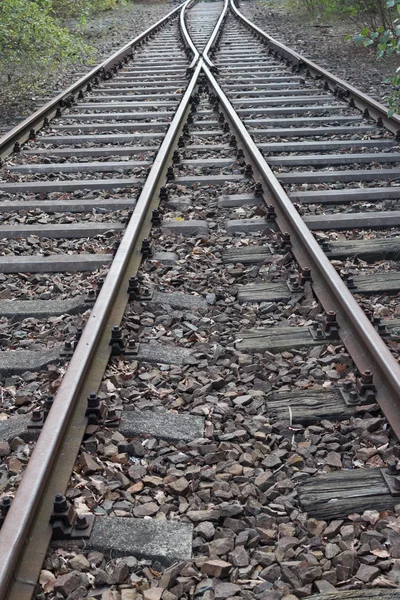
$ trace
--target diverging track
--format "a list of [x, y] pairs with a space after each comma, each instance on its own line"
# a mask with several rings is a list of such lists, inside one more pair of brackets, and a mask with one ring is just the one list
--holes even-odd
[[120, 600], [258, 598], [262, 600], [400, 598], [396, 585], [399, 405], [398, 222], [398, 117], [387, 118], [385, 108], [269, 37], [243, 18], [233, 1], [211, 3], [187, 2], [0, 140], [2, 212], [0, 269], [3, 275], [3, 312], [2, 363], [4, 409], [1, 482], [0, 596], [8, 599], [49, 598]]

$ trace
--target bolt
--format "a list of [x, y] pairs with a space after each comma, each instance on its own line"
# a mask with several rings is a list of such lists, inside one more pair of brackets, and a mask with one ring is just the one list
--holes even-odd
[[41, 410], [37, 409], [34, 409], [31, 414], [31, 421], [36, 422], [38, 422], [42, 420], [42, 414]]
[[348, 400], [350, 404], [357, 404], [358, 402], [358, 395], [356, 391], [355, 390], [351, 390], [349, 393], [349, 395]]
[[87, 405], [89, 409], [97, 409], [100, 405], [100, 399], [97, 394], [91, 392], [87, 398]]
[[387, 462], [387, 466], [388, 474], [393, 476], [397, 474], [398, 473], [397, 468], [397, 461], [393, 459], [388, 459]]
[[6, 516], [8, 512], [12, 502], [12, 498], [8, 496], [4, 496], [0, 501], [0, 511], [1, 515], [5, 517]]
[[393, 486], [395, 490], [400, 490], [400, 477], [396, 476], [395, 476], [393, 480]]
[[59, 493], [58, 492], [55, 496], [53, 504], [53, 511], [57, 513], [61, 513], [66, 511], [68, 508], [68, 504], [65, 496]]
[[180, 158], [180, 154], [176, 149], [173, 154], [173, 163], [175, 163], [175, 164], [180, 162], [181, 156]]
[[89, 525], [88, 521], [85, 515], [79, 514], [78, 514], [76, 518], [74, 526], [75, 526], [75, 529], [82, 530], [87, 529]]
[[372, 383], [373, 381], [373, 376], [371, 371], [367, 370], [365, 370], [361, 375], [361, 382], [364, 384]]
[[135, 277], [130, 277], [128, 285], [128, 289], [127, 291], [130, 296], [132, 299], [136, 299], [140, 297], [140, 287], [139, 280]]
[[351, 381], [347, 380], [343, 382], [343, 390], [347, 392], [348, 392], [352, 389], [352, 385], [353, 385]]
[[320, 326], [318, 325], [315, 333], [316, 337], [317, 338], [322, 339], [324, 336], [323, 332]]
[[167, 181], [171, 181], [175, 179], [175, 175], [174, 172], [173, 167], [168, 167], [167, 174]]

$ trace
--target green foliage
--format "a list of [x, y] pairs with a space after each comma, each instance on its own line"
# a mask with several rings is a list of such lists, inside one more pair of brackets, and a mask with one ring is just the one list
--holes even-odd
[[90, 55], [90, 48], [56, 21], [51, 14], [50, 2], [42, 1], [38, 3], [25, 0], [1, 0], [0, 7], [0, 83], [11, 85], [24, 81], [24, 87], [35, 87], [52, 71], [59, 65], [65, 62], [74, 62]]
[[[391, 14], [390, 26], [386, 27], [382, 25], [374, 31], [367, 27], [352, 38], [357, 43], [362, 43], [365, 47], [376, 46], [377, 50], [377, 59], [400, 54], [400, 18], [393, 18], [393, 11], [400, 15], [400, 0], [386, 0], [386, 8]], [[392, 83], [393, 89], [391, 95], [386, 98], [389, 106], [388, 115], [389, 117], [396, 113], [400, 114], [400, 66], [388, 83]]]
[[345, 16], [353, 21], [357, 22], [359, 26], [367, 25], [373, 29], [377, 28], [382, 25], [386, 28], [390, 27], [391, 23], [391, 15], [386, 6], [386, 0], [290, 0], [292, 4], [296, 4], [297, 8], [305, 9], [310, 16], [319, 18], [338, 17]]

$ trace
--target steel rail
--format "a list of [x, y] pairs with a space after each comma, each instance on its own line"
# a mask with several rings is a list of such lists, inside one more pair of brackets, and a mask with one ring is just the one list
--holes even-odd
[[400, 366], [353, 296], [304, 222], [277, 179], [208, 67], [203, 64], [203, 69], [209, 82], [218, 96], [220, 104], [234, 133], [244, 148], [245, 154], [259, 174], [267, 190], [265, 201], [274, 203], [279, 229], [290, 234], [292, 246], [292, 251], [301, 267], [311, 267], [313, 288], [325, 311], [336, 311], [340, 337], [355, 363], [360, 371], [370, 370], [373, 374], [377, 392], [377, 400], [395, 433], [400, 439]]
[[243, 22], [259, 38], [267, 42], [268, 46], [274, 49], [275, 51], [300, 68], [305, 68], [314, 74], [314, 78], [322, 78], [328, 83], [330, 90], [349, 99], [353, 99], [355, 106], [361, 110], [368, 109], [370, 116], [377, 121], [382, 118], [383, 125], [392, 133], [397, 134], [400, 130], [400, 116], [395, 114], [391, 117], [388, 117], [388, 108], [356, 88], [300, 54], [294, 51], [282, 43], [276, 40], [253, 23], [242, 14], [236, 6], [234, 0], [230, 0], [230, 6], [233, 14]]
[[62, 104], [68, 99], [81, 91], [97, 77], [102, 76], [106, 77], [110, 73], [112, 68], [131, 54], [133, 48], [144, 41], [172, 18], [187, 5], [190, 0], [186, 0], [172, 11], [141, 34], [129, 42], [110, 57], [94, 68], [87, 74], [82, 77], [64, 91], [48, 102], [21, 122], [0, 138], [0, 161], [7, 157], [13, 150], [16, 143], [21, 144], [29, 139], [32, 129], [35, 134], [42, 127], [46, 119], [49, 120], [55, 116], [58, 108], [62, 108]]
[[222, 30], [223, 25], [226, 19], [229, 6], [229, 0], [224, 0], [224, 7], [218, 20], [211, 36], [207, 43], [205, 48], [202, 53], [203, 59], [212, 72], [215, 70], [215, 66], [210, 58], [208, 54], [213, 47], [217, 41], [220, 34]]
[[[188, 112], [191, 97], [198, 79], [201, 68], [201, 60], [197, 66], [164, 139], [151, 169], [126, 230], [75, 351], [71, 359], [19, 486], [7, 516], [0, 531], [0, 598], [4, 600], [9, 597], [10, 590], [13, 585], [35, 585], [35, 581], [25, 582], [17, 581], [15, 577], [25, 545], [28, 541], [32, 541], [32, 524], [39, 509], [49, 514], [44, 526], [46, 535], [51, 536], [51, 528], [49, 522], [52, 506], [41, 506], [43, 493], [49, 486], [49, 482], [54, 475], [52, 469], [55, 462], [64, 460], [58, 454], [61, 444], [65, 442], [65, 436], [74, 413], [81, 405], [80, 393], [85, 387], [86, 379], [90, 377], [90, 369], [94, 369], [99, 352], [106, 365], [110, 351], [107, 340], [104, 349], [104, 340], [110, 339], [111, 329], [107, 332], [106, 328], [117, 293], [121, 294], [121, 287], [133, 273], [128, 270], [130, 257], [142, 239], [145, 220], [150, 218], [149, 213], [154, 198], [165, 179], [166, 170]], [[127, 287], [122, 290], [126, 305], [128, 301]], [[85, 405], [80, 418], [85, 421]], [[103, 341], [103, 349], [97, 350], [101, 341]], [[28, 596], [12, 596], [24, 599]]]
[[193, 71], [200, 57], [200, 55], [191, 38], [188, 32], [186, 24], [186, 11], [191, 3], [194, 5], [197, 1], [188, 0], [182, 10], [180, 16], [180, 25], [182, 34], [184, 39], [184, 43], [187, 48], [189, 48], [193, 55], [193, 59], [192, 62], [188, 68], [189, 72]]

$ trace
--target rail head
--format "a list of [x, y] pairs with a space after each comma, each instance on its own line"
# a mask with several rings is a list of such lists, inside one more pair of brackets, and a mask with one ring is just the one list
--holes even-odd
[[328, 83], [330, 90], [340, 97], [354, 101], [355, 106], [361, 110], [367, 109], [371, 117], [376, 121], [380, 120], [388, 130], [397, 135], [400, 130], [400, 116], [396, 114], [388, 118], [388, 108], [382, 104], [356, 88], [300, 54], [291, 49], [284, 44], [276, 40], [253, 23], [242, 14], [236, 5], [235, 0], [230, 0], [230, 8], [235, 17], [241, 20], [246, 27], [252, 31], [259, 39], [264, 41], [270, 49], [286, 59], [297, 69], [307, 69], [315, 78], [322, 79]]
[[268, 191], [268, 200], [274, 203], [277, 215], [277, 223], [281, 231], [290, 232], [293, 253], [301, 267], [311, 267], [313, 286], [319, 300], [326, 311], [336, 311], [340, 337], [360, 371], [370, 370], [373, 374], [377, 389], [377, 400], [396, 435], [400, 438], [400, 365], [353, 296], [310, 231], [277, 179], [208, 67], [204, 64], [203, 68], [208, 80], [218, 97], [220, 106], [232, 127], [232, 131], [240, 142], [248, 159], [258, 172]]
[[185, 1], [141, 34], [127, 43], [110, 57], [94, 68], [56, 97], [45, 104], [13, 128], [0, 138], [0, 161], [12, 153], [16, 144], [21, 144], [28, 140], [32, 132], [36, 133], [45, 123], [56, 115], [57, 109], [62, 108], [63, 104], [80, 92], [88, 90], [84, 89], [89, 85], [97, 78], [105, 78], [112, 73], [112, 69], [120, 65], [132, 54], [132, 50], [154, 33], [162, 26], [177, 16], [177, 14], [183, 10], [190, 0]]

